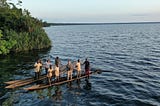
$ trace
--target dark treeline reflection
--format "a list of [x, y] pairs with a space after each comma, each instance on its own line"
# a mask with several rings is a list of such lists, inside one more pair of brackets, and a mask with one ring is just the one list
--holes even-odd
[[6, 91], [7, 93], [7, 89], [4, 89], [5, 84], [3, 83], [6, 81], [15, 79], [13, 77], [16, 75], [24, 75], [26, 70], [30, 70], [33, 69], [33, 65], [35, 61], [38, 61], [36, 60], [43, 57], [41, 56], [43, 56], [51, 49], [45, 49], [41, 50], [37, 50], [24, 52], [17, 53], [13, 53], [5, 56], [0, 56], [0, 96], [2, 96]]

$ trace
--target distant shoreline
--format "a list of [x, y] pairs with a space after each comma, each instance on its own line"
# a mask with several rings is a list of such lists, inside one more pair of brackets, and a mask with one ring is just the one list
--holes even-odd
[[127, 23], [123, 22], [125, 23], [47, 23], [51, 26], [58, 26], [71, 25], [104, 25], [117, 24], [159, 24], [160, 22], [125, 22]]

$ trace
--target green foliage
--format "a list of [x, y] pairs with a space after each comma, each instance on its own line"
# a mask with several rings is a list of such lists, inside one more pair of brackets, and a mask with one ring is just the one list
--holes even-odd
[[[30, 50], [34, 49], [38, 49], [47, 48], [51, 46], [51, 42], [47, 35], [42, 27], [43, 25], [43, 24], [42, 20], [39, 20], [31, 16], [29, 11], [25, 9], [23, 11], [21, 8], [19, 9], [12, 3], [7, 3], [7, 0], [1, 0], [0, 3], [0, 30], [2, 31], [0, 37], [0, 54], [6, 54], [10, 52], [11, 51], [17, 52], [22, 51]], [[20, 5], [22, 2], [19, 0], [17, 4]], [[3, 33], [3, 37], [2, 35]]]
[[51, 43], [51, 42], [46, 34], [45, 34], [43, 29], [37, 28], [37, 30], [34, 28], [35, 31], [34, 31], [30, 33], [26, 32], [22, 32], [18, 33], [13, 30], [7, 31], [6, 32], [7, 36], [8, 34], [7, 38], [11, 40], [15, 40], [17, 42], [11, 50], [12, 51], [18, 52], [23, 51], [31, 50], [36, 49], [46, 48], [50, 47]]
[[12, 40], [10, 39], [7, 41], [2, 39], [2, 35], [3, 36], [1, 32], [2, 32], [0, 29], [0, 54], [5, 54], [9, 53], [11, 48], [16, 44], [16, 40]]

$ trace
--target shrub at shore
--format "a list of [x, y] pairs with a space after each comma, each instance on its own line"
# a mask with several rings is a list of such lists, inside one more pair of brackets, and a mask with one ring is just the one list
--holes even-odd
[[[0, 1], [0, 54], [6, 54], [11, 52], [16, 52], [32, 50], [37, 49], [48, 48], [51, 46], [51, 42], [49, 38], [45, 32], [43, 28], [43, 24], [42, 20], [40, 20], [31, 16], [28, 10], [24, 9], [18, 8], [12, 3], [7, 2], [7, 0], [4, 0]], [[18, 5], [21, 5], [22, 2], [18, 0]]]

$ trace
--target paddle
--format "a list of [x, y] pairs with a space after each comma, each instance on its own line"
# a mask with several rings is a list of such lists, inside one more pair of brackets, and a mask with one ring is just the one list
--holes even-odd
[[91, 71], [97, 71], [98, 74], [101, 74], [103, 72], [114, 72], [110, 70], [106, 70], [96, 69], [91, 69]]
[[101, 72], [114, 72], [111, 70], [101, 70]]

